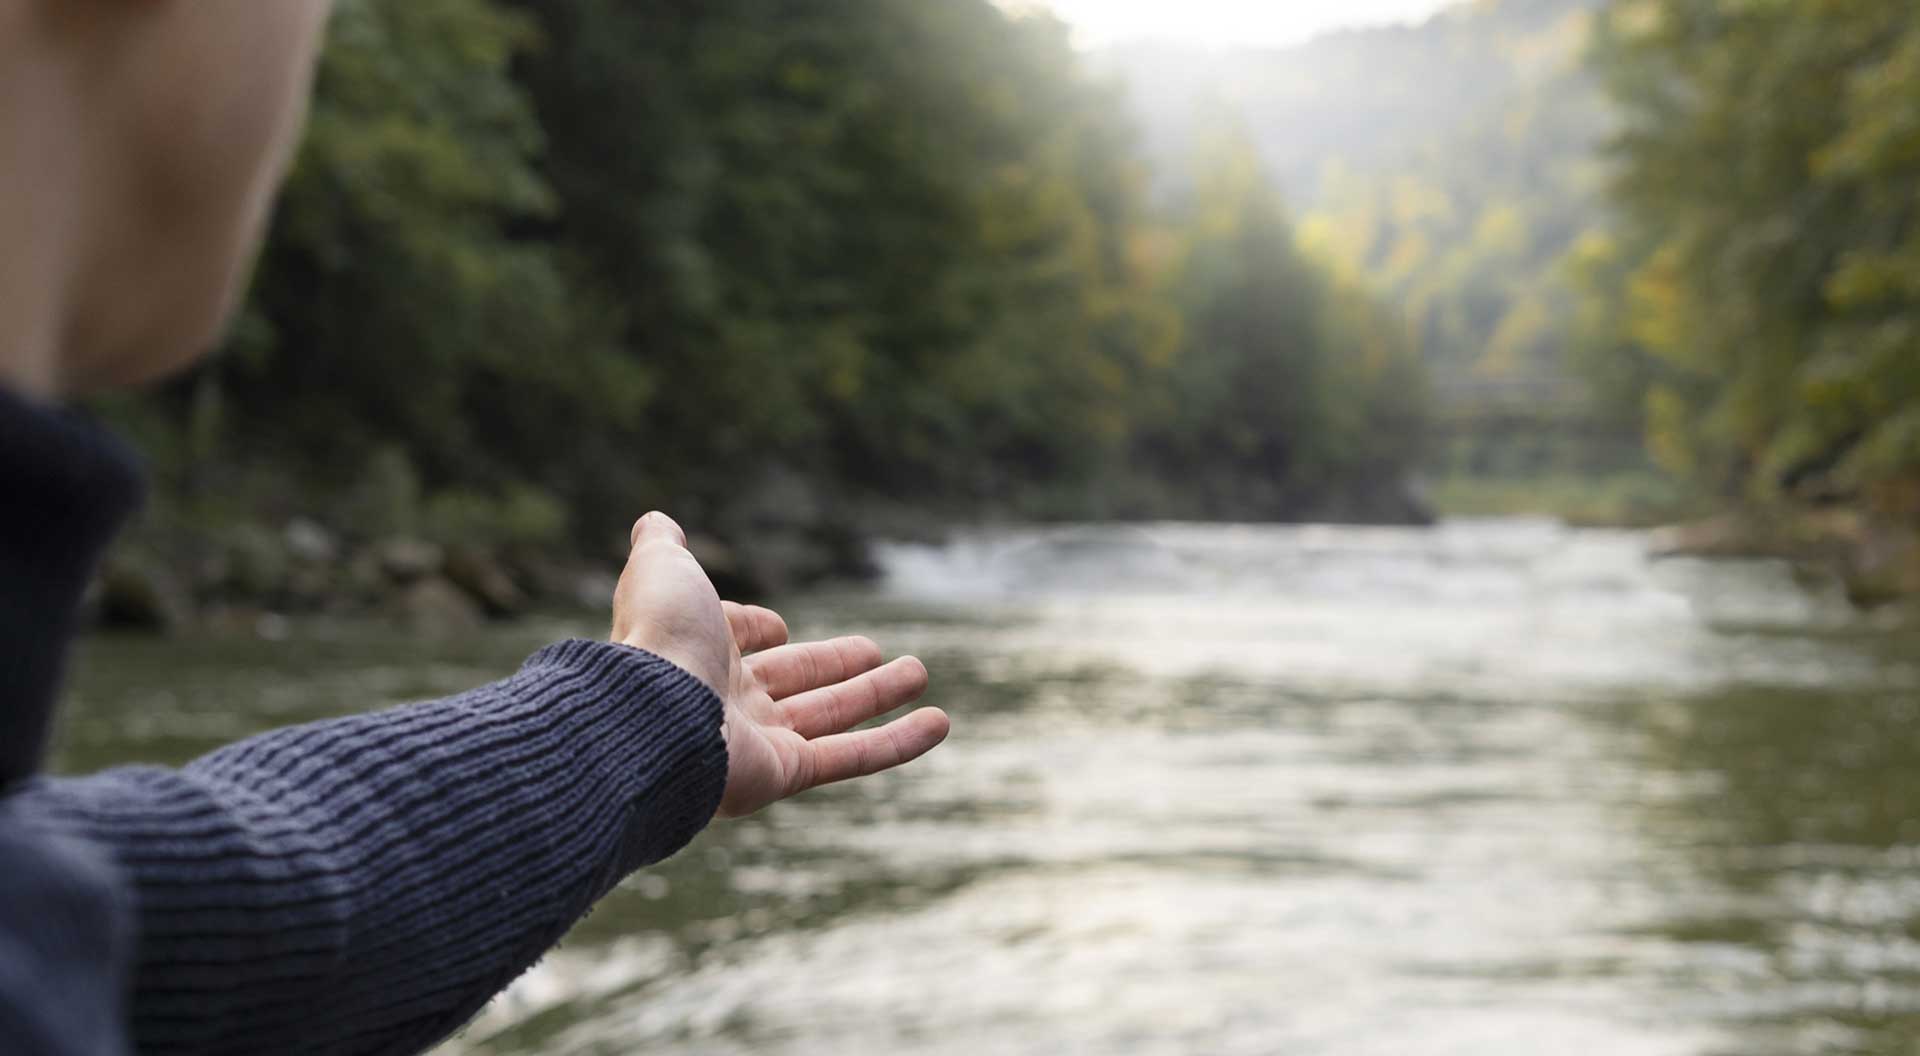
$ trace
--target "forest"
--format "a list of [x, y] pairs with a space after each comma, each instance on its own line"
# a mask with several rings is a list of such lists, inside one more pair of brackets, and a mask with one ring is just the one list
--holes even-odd
[[338, 7], [307, 134], [239, 326], [211, 363], [156, 393], [101, 405], [153, 458], [158, 497], [135, 546], [192, 572], [190, 593], [303, 603], [275, 549], [294, 520], [351, 550], [397, 539], [525, 557], [507, 578], [541, 581], [538, 555], [607, 556], [636, 510], [666, 506], [718, 542], [775, 540], [737, 557], [743, 585], [780, 586], [859, 568], [862, 540], [956, 521], [1126, 518], [1417, 521], [1429, 515], [1423, 479], [1446, 512], [1551, 512], [1586, 520], [1655, 522], [1732, 509], [1752, 528], [1720, 529], [1710, 549], [1835, 545], [1894, 553], [1892, 583], [1920, 575], [1906, 544], [1920, 515], [1920, 90], [1920, 15], [1898, 0], [1763, 4], [1732, 0], [1481, 0], [1412, 26], [1341, 32], [1293, 49], [1200, 55], [1147, 47], [1083, 54], [1053, 18], [980, 0], [621, 4], [608, 0], [344, 0]]
[[[1598, 0], [1507, 0], [1455, 5], [1425, 23], [1339, 32], [1284, 52], [1241, 51], [1215, 57], [1162, 46], [1123, 47], [1109, 61], [1137, 98], [1147, 149], [1171, 175], [1205, 120], [1193, 115], [1226, 112], [1246, 119], [1264, 160], [1300, 217], [1300, 241], [1310, 255], [1388, 300], [1412, 334], [1434, 390], [1432, 453], [1423, 464], [1444, 504], [1456, 512], [1550, 512], [1602, 521], [1670, 516], [1674, 489], [1655, 479], [1632, 426], [1598, 412], [1569, 359], [1581, 297], [1569, 258], [1581, 238], [1605, 226], [1603, 141], [1610, 127], [1610, 110], [1587, 61], [1590, 19]], [[1169, 198], [1184, 192], [1181, 180], [1166, 176], [1158, 185]]]
[[1682, 537], [1683, 548], [1732, 553], [1781, 551], [1839, 560], [1861, 600], [1920, 589], [1920, 560], [1912, 541], [1920, 514], [1920, 9], [1897, 0], [1767, 3], [1727, 0], [1489, 0], [1455, 6], [1422, 25], [1340, 32], [1291, 51], [1202, 56], [1143, 47], [1111, 60], [1138, 96], [1148, 149], [1163, 160], [1189, 151], [1198, 113], [1229, 112], [1247, 120], [1264, 159], [1299, 214], [1305, 251], [1388, 300], [1403, 317], [1432, 380], [1437, 457], [1427, 463], [1449, 508], [1491, 489], [1450, 486], [1494, 479], [1500, 512], [1535, 510], [1603, 520], [1667, 520], [1734, 511]]
[[1602, 400], [1642, 424], [1650, 453], [1664, 470], [1727, 505], [1785, 511], [1790, 543], [1854, 549], [1853, 593], [1865, 602], [1920, 589], [1920, 559], [1912, 540], [1920, 521], [1920, 11], [1900, 0], [1855, 0], [1794, 5], [1689, 1], [1615, 4], [1597, 21], [1592, 59], [1618, 114], [1610, 189], [1618, 223], [1582, 246], [1580, 263], [1588, 299], [1576, 355]]
[[343, 0], [333, 22], [307, 133], [239, 326], [212, 363], [157, 393], [104, 406], [153, 456], [160, 500], [142, 536], [159, 553], [210, 548], [212, 594], [291, 517], [350, 545], [393, 538], [604, 556], [639, 512], [659, 506], [725, 541], [778, 523], [803, 537], [807, 568], [831, 572], [849, 535], [943, 518], [1159, 516], [1410, 520], [1424, 515], [1405, 485], [1423, 430], [1423, 377], [1408, 333], [1357, 285], [1308, 260], [1245, 134], [1223, 126], [1193, 160], [1192, 193], [1156, 204], [1118, 86], [1085, 69], [1056, 20], [1008, 14], [986, 0], [662, 3]]

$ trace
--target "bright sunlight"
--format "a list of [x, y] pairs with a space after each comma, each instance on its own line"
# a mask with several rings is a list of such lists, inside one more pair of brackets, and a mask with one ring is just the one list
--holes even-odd
[[1301, 43], [1324, 32], [1348, 27], [1423, 20], [1445, 6], [1443, 0], [1192, 0], [1174, 5], [1154, 0], [1033, 0], [1029, 3], [1010, 2], [1003, 6], [1051, 7], [1061, 18], [1076, 26], [1078, 45], [1092, 49], [1141, 39], [1210, 47], [1281, 47]]

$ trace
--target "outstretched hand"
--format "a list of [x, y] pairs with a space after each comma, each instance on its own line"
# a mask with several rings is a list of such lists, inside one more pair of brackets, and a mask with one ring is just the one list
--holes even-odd
[[723, 701], [730, 769], [718, 816], [740, 817], [813, 787], [884, 771], [915, 759], [943, 741], [950, 729], [948, 717], [937, 708], [923, 708], [878, 728], [854, 731], [853, 727], [918, 699], [928, 686], [927, 670], [916, 658], [904, 657], [885, 664], [879, 646], [863, 636], [789, 645], [786, 623], [770, 609], [722, 602], [703, 569], [688, 550], [682, 529], [665, 514], [650, 513], [634, 524], [630, 554], [614, 600], [613, 641], [647, 650], [675, 663], [713, 688]]

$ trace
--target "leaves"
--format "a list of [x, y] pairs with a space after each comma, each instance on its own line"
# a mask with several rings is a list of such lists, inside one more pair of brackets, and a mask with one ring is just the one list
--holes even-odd
[[1625, 282], [1589, 284], [1594, 298], [1625, 318], [1631, 346], [1614, 345], [1614, 356], [1651, 355], [1671, 379], [1651, 392], [1653, 442], [1669, 463], [1712, 485], [1756, 495], [1872, 493], [1883, 483], [1920, 470], [1909, 456], [1912, 407], [1920, 404], [1920, 279], [1920, 14], [1901, 0], [1837, 0], [1805, 5], [1668, 0], [1660, 5], [1616, 3], [1601, 22], [1595, 56], [1625, 123], [1613, 150], [1628, 253], [1613, 265]]
[[[1118, 91], [1084, 71], [1062, 25], [976, 0], [923, 4], [873, 0], [630, 3], [626, 0], [342, 0], [318, 82], [310, 127], [230, 354], [159, 402], [195, 433], [175, 471], [214, 491], [233, 481], [281, 481], [261, 506], [327, 506], [370, 531], [402, 517], [354, 512], [396, 505], [472, 535], [496, 517], [516, 536], [552, 539], [565, 508], [578, 532], [665, 504], [710, 524], [734, 517], [763, 481], [798, 473], [832, 504], [885, 501], [1027, 509], [1047, 495], [1097, 489], [1149, 465], [1168, 496], [1153, 512], [1174, 513], [1202, 475], [1217, 496], [1259, 492], [1288, 500], [1239, 504], [1240, 511], [1296, 514], [1370, 478], [1395, 478], [1412, 456], [1420, 388], [1401, 336], [1366, 297], [1300, 253], [1259, 163], [1245, 150], [1223, 152], [1207, 171], [1221, 194], [1190, 215], [1154, 216]], [[369, 480], [405, 480], [405, 502], [368, 501]]]

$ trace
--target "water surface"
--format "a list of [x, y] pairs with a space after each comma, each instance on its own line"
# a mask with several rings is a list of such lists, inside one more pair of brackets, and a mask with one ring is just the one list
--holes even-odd
[[[633, 878], [445, 1052], [450, 1056], [656, 1052], [715, 1054], [1663, 1054], [1913, 1053], [1920, 1025], [1920, 633], [1859, 613], [1775, 563], [1651, 562], [1640, 534], [1567, 530], [1545, 522], [1488, 522], [1421, 530], [1158, 525], [981, 532], [940, 547], [892, 547], [880, 588], [788, 599], [783, 607], [803, 635], [861, 631], [925, 659], [957, 728], [952, 742], [907, 772], [816, 794], [709, 832], [677, 859]], [[598, 630], [539, 623], [436, 644], [346, 628], [279, 643], [94, 640], [85, 648], [61, 757], [68, 769], [139, 759], [179, 760], [257, 728], [459, 689], [502, 674], [548, 637]]]

